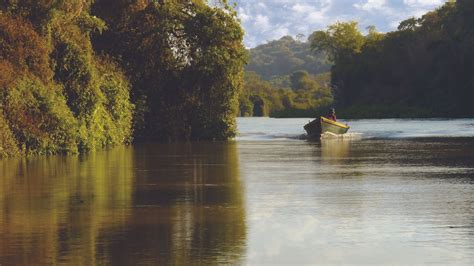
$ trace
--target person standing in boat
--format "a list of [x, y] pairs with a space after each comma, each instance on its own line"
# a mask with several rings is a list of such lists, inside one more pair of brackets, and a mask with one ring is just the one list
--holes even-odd
[[335, 110], [335, 108], [332, 108], [331, 110], [331, 114], [327, 117], [330, 119], [334, 121], [337, 121]]

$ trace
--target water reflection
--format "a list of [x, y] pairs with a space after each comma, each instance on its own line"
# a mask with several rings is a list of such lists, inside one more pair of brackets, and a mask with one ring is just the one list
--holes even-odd
[[400, 264], [454, 263], [472, 265], [474, 254], [473, 238], [474, 234], [474, 139], [409, 139], [391, 140], [377, 139], [324, 141], [317, 143], [293, 140], [259, 141], [240, 141], [236, 143], [158, 144], [122, 147], [81, 157], [49, 157], [0, 161], [0, 265], [73, 264], [93, 265], [98, 264], [192, 264], [383, 264], [389, 262]]
[[338, 138], [327, 138], [325, 139], [321, 139], [320, 143], [315, 147], [314, 151], [316, 158], [320, 158], [320, 161], [316, 161], [318, 165], [319, 163], [326, 171], [325, 175], [328, 175], [332, 178], [341, 178], [364, 177], [364, 172], [362, 170], [363, 166], [363, 162], [359, 160], [358, 150], [352, 151], [351, 147], [357, 144], [359, 140], [344, 139]]
[[31, 159], [0, 160], [0, 264], [45, 264], [68, 263], [88, 265], [110, 263], [117, 264], [130, 263], [171, 263], [188, 264], [198, 262], [208, 263], [229, 262], [238, 262], [245, 250], [246, 231], [243, 195], [239, 177], [237, 151], [235, 144], [192, 144], [148, 145], [133, 147], [121, 147], [80, 157], [76, 156], [39, 157]]
[[133, 163], [131, 149], [123, 147], [110, 152], [91, 154], [85, 157], [42, 157], [30, 159], [16, 159], [0, 161], [1, 182], [0, 191], [0, 263], [31, 265], [58, 262], [73, 262], [81, 264], [94, 263], [95, 254], [97, 253], [95, 244], [100, 232], [123, 226], [129, 214], [129, 207], [132, 201]]
[[474, 140], [451, 139], [377, 140], [331, 140], [318, 143], [277, 141], [271, 142], [242, 142], [240, 148], [242, 171], [245, 180], [249, 227], [248, 248], [248, 262], [256, 264], [384, 264], [388, 262], [398, 264], [452, 263], [470, 265], [474, 256], [472, 243], [473, 221]]
[[244, 254], [246, 237], [245, 210], [243, 204], [243, 194], [240, 182], [236, 145], [232, 143], [198, 143], [196, 144], [150, 145], [137, 148], [136, 158], [137, 170], [136, 190], [133, 198], [135, 207], [122, 241], [116, 241], [110, 246], [111, 252], [116, 255], [110, 259], [113, 264], [120, 263], [132, 264], [152, 262], [160, 264], [172, 264], [185, 265], [199, 263], [237, 263]]
[[332, 164], [339, 163], [343, 160], [349, 156], [349, 150], [351, 141], [342, 139], [322, 139], [320, 143], [321, 147], [321, 157], [323, 161]]

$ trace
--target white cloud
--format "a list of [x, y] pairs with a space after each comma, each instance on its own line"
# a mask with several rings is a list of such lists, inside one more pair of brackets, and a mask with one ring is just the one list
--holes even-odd
[[321, 25], [326, 26], [323, 24], [327, 24], [329, 20], [328, 14], [332, 7], [332, 2], [329, 0], [324, 0], [320, 2], [320, 7], [318, 8], [312, 9], [315, 11], [310, 11], [305, 20], [308, 23]]
[[386, 0], [367, 0], [367, 2], [363, 3], [358, 3], [354, 4], [354, 7], [361, 10], [368, 11], [376, 11], [386, 9]]
[[279, 38], [283, 36], [289, 35], [290, 33], [289, 29], [285, 26], [283, 25], [281, 25], [272, 31], [272, 36], [274, 36], [274, 37], [270, 39], [275, 39]]
[[238, 8], [238, 15], [241, 21], [241, 22], [245, 23], [246, 22], [250, 19], [250, 17], [243, 8]]
[[268, 19], [268, 17], [264, 15], [258, 14], [255, 19], [254, 24], [260, 31], [266, 31], [270, 29], [269, 17]]
[[306, 4], [296, 3], [298, 4], [293, 5], [291, 9], [295, 12], [298, 13], [307, 13], [312, 11], [313, 9], [314, 11], [314, 7]]
[[440, 5], [445, 1], [441, 0], [403, 0], [404, 4], [412, 7], [417, 6], [436, 6]]
[[399, 26], [400, 22], [399, 20], [397, 20], [389, 22], [389, 26], [392, 28], [397, 28]]
[[261, 2], [260, 2], [256, 5], [260, 8], [266, 8], [267, 7], [265, 3]]
[[321, 23], [327, 20], [327, 18], [325, 15], [325, 12], [321, 11], [316, 11], [309, 13], [307, 17], [307, 21], [311, 23], [318, 23], [323, 24]]

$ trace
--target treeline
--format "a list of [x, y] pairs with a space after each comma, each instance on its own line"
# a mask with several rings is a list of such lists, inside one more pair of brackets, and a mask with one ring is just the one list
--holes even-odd
[[289, 36], [285, 36], [280, 39], [263, 44], [249, 50], [250, 58], [249, 63], [246, 67], [244, 90], [240, 97], [240, 116], [301, 117], [310, 117], [321, 111], [328, 109], [332, 105], [333, 99], [330, 87], [330, 76], [328, 72], [332, 65], [324, 51], [316, 53], [311, 50], [310, 42], [301, 41], [302, 36], [299, 36], [300, 40], [296, 40]]
[[240, 96], [240, 116], [258, 116], [256, 117], [266, 116], [282, 118], [295, 117], [312, 117], [317, 113], [326, 112], [331, 106], [333, 102], [333, 97], [329, 83], [329, 74], [327, 73], [314, 76], [305, 71], [296, 71], [289, 77], [290, 81], [289, 87], [280, 87], [276, 86], [269, 81], [263, 79], [254, 72], [245, 72], [244, 90]]
[[329, 26], [326, 31], [317, 31], [310, 37], [314, 51], [325, 51], [330, 54], [335, 63], [332, 69], [331, 81], [339, 109], [347, 117], [474, 117], [474, 106], [471, 102], [474, 98], [474, 27], [474, 1], [466, 0], [449, 1], [435, 11], [429, 12], [418, 19], [410, 18], [400, 23], [397, 31], [381, 34], [372, 27], [367, 28], [369, 33], [365, 36], [359, 31], [356, 22], [339, 23]]
[[212, 7], [202, 0], [172, 1], [122, 0], [60, 0], [54, 1], [0, 0], [0, 155], [72, 153], [138, 140], [176, 141], [183, 140], [227, 139], [235, 134], [235, 117], [238, 111], [238, 93], [242, 84], [246, 53], [242, 44], [243, 32], [233, 10], [223, 1]]

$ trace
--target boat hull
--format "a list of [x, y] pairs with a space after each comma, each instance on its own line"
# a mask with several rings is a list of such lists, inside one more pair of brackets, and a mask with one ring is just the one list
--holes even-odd
[[327, 132], [337, 135], [341, 135], [347, 133], [350, 127], [346, 125], [333, 121], [324, 117], [320, 117], [310, 122], [304, 126], [304, 128], [307, 132], [308, 138], [313, 139], [318, 139], [322, 136], [321, 135]]

